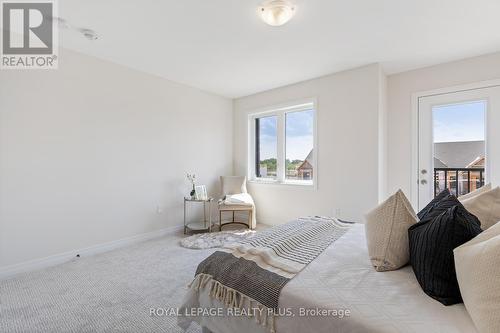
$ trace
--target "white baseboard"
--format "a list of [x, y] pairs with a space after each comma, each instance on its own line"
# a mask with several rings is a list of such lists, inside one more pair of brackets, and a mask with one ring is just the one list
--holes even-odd
[[75, 258], [79, 253], [80, 257], [92, 255], [105, 252], [140, 242], [164, 236], [175, 232], [182, 229], [184, 226], [175, 226], [154, 231], [125, 238], [80, 249], [78, 249], [38, 259], [36, 259], [9, 266], [0, 267], [0, 280], [8, 278], [18, 274], [41, 269], [67, 262]]

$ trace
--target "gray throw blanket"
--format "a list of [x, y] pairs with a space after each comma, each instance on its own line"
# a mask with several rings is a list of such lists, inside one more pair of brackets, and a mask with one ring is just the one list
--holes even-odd
[[198, 291], [209, 287], [209, 295], [222, 302], [228, 307], [245, 309], [262, 325], [266, 326], [270, 332], [274, 332], [274, 318], [278, 311], [279, 298], [281, 291], [286, 284], [291, 279], [320, 254], [333, 242], [342, 236], [348, 229], [350, 224], [327, 218], [315, 217], [297, 219], [289, 223], [259, 232], [255, 236], [236, 245], [229, 252], [217, 251], [200, 263], [197, 269], [195, 278], [190, 287]]

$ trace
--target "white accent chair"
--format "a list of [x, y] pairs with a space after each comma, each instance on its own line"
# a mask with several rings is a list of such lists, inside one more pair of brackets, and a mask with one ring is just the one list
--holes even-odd
[[[221, 176], [220, 178], [223, 198], [219, 200], [218, 204], [219, 214], [219, 228], [222, 232], [222, 227], [231, 224], [238, 224], [246, 226], [250, 229], [254, 229], [256, 227], [255, 206], [253, 199], [247, 191], [246, 184], [246, 177], [242, 176]], [[247, 212], [248, 216], [248, 221], [235, 221], [235, 212]], [[223, 213], [227, 212], [232, 213], [232, 219], [228, 222], [223, 222]]]

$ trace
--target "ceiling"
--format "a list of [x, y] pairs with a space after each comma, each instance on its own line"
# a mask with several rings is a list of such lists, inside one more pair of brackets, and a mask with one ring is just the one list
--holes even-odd
[[255, 13], [260, 0], [59, 0], [59, 15], [73, 25], [93, 29], [100, 35], [99, 39], [91, 42], [73, 30], [61, 30], [61, 46], [230, 98], [243, 96], [370, 63], [381, 63], [385, 71], [389, 74], [492, 52], [500, 51], [500, 0], [293, 0], [299, 6], [296, 16], [287, 24], [281, 27], [266, 26]]

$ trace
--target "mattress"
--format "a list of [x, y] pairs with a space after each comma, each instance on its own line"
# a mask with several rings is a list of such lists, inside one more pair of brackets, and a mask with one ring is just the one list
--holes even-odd
[[[445, 306], [429, 297], [422, 291], [412, 271], [411, 267], [407, 266], [397, 271], [385, 272], [377, 272], [371, 267], [366, 246], [364, 224], [355, 224], [345, 235], [335, 242], [288, 283], [281, 292], [279, 306], [284, 311], [289, 309], [295, 316], [281, 316], [276, 319], [275, 327], [278, 333], [311, 332], [325, 333], [338, 332], [427, 332], [461, 332], [466, 333], [477, 332], [463, 304]], [[209, 330], [216, 333], [235, 333], [266, 332], [265, 328], [258, 325], [256, 321], [244, 316], [205, 316], [180, 318], [179, 322], [185, 326], [193, 319]], [[185, 299], [184, 308], [222, 308], [222, 304], [202, 293], [189, 292]]]

